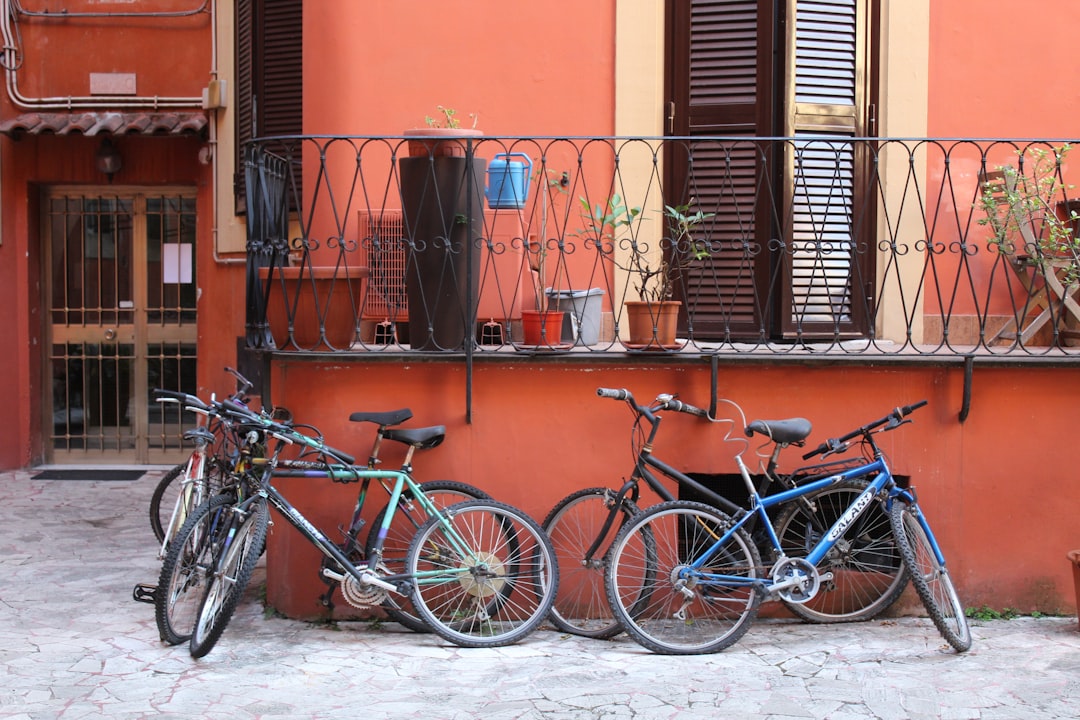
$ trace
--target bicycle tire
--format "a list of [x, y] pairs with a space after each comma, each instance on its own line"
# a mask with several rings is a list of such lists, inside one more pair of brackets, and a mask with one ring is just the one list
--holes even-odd
[[443, 522], [439, 517], [431, 517], [413, 539], [407, 561], [407, 571], [412, 577], [414, 605], [420, 616], [437, 635], [461, 647], [494, 647], [517, 642], [537, 628], [547, 617], [558, 589], [558, 570], [551, 542], [538, 523], [517, 508], [492, 500], [473, 500], [453, 506]]
[[[613, 543], [606, 579], [609, 602], [629, 635], [643, 647], [661, 654], [686, 655], [716, 652], [733, 644], [748, 630], [757, 614], [763, 594], [757, 583], [733, 587], [693, 580], [681, 587], [680, 574], [731, 527], [731, 519], [711, 505], [687, 501], [670, 501], [655, 505], [641, 512], [625, 526]], [[759, 577], [760, 561], [757, 548], [746, 533], [740, 528], [706, 565], [708, 571], [753, 579]], [[655, 544], [652, 556], [643, 537], [644, 528], [650, 528]]]
[[[541, 524], [551, 540], [559, 567], [560, 585], [549, 618], [558, 629], [567, 633], [597, 639], [610, 639], [624, 630], [612, 611], [605, 587], [605, 574], [612, 542], [626, 522], [638, 513], [638, 507], [625, 496], [616, 510], [614, 503], [618, 493], [608, 488], [596, 487], [579, 490], [565, 497], [556, 504]], [[617, 514], [592, 559], [586, 561], [584, 554], [597, 538], [614, 509]]]
[[227, 494], [211, 497], [192, 511], [187, 520], [176, 534], [162, 565], [154, 601], [156, 621], [161, 641], [169, 645], [177, 645], [190, 639], [209, 575], [216, 559], [215, 524], [223, 507], [232, 503], [235, 499]]
[[[823, 583], [816, 595], [805, 603], [785, 602], [786, 607], [798, 617], [813, 623], [833, 623], [863, 621], [879, 616], [897, 601], [907, 585], [908, 573], [893, 533], [891, 521], [883, 503], [876, 502], [848, 529], [830, 552], [818, 565], [819, 572], [833, 572], [833, 578]], [[785, 506], [775, 526], [781, 548], [788, 557], [805, 557], [866, 488], [867, 482], [852, 480], [838, 483], [810, 496], [795, 500]]]
[[934, 624], [945, 639], [957, 652], [964, 652], [971, 648], [972, 641], [970, 628], [962, 605], [945, 564], [938, 561], [933, 545], [922, 524], [926, 522], [917, 505], [911, 505], [897, 498], [892, 504], [890, 515], [897, 541], [911, 577], [911, 582]]
[[[164, 542], [165, 532], [175, 510], [180, 490], [180, 483], [178, 479], [182, 477], [186, 471], [187, 462], [179, 464], [172, 468], [161, 478], [152, 495], [149, 506], [149, 516], [151, 528], [159, 545]], [[178, 524], [182, 525], [183, 520]]]
[[[391, 575], [405, 572], [408, 553], [412, 540], [416, 533], [430, 517], [415, 500], [410, 489], [406, 487], [403, 491], [383, 545], [380, 563]], [[423, 494], [438, 507], [444, 508], [457, 503], [475, 499], [491, 499], [488, 494], [471, 485], [455, 481], [437, 480], [420, 484]], [[381, 605], [389, 618], [415, 632], [430, 632], [428, 626], [418, 617], [410, 597], [392, 596]], [[378, 540], [378, 534], [388, 506], [383, 506], [376, 515], [367, 534], [364, 557], [370, 557]]]
[[232, 506], [226, 509], [226, 513], [233, 516], [229, 519], [214, 571], [207, 585], [190, 640], [190, 653], [193, 658], [203, 657], [214, 647], [230, 621], [243, 594], [264, 548], [268, 524], [269, 514], [265, 498], [256, 497], [244, 510], [241, 516], [239, 506]]

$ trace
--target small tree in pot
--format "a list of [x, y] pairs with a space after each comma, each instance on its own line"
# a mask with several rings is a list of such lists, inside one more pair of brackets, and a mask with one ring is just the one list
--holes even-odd
[[626, 302], [629, 336], [627, 343], [629, 347], [645, 349], [668, 349], [678, 347], [675, 339], [681, 302], [673, 299], [677, 285], [685, 287], [687, 270], [696, 262], [710, 258], [712, 250], [710, 243], [695, 236], [698, 226], [714, 215], [700, 210], [692, 211], [694, 198], [687, 203], [674, 206], [665, 206], [663, 213], [669, 234], [661, 242], [665, 251], [660, 258], [650, 258], [646, 248], [642, 249], [634, 239], [630, 240], [631, 250], [627, 270], [636, 276], [634, 287], [640, 300]]

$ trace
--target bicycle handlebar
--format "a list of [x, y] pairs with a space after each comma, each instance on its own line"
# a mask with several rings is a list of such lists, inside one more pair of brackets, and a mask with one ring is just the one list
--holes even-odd
[[626, 389], [618, 389], [599, 387], [596, 392], [599, 397], [623, 400], [633, 405], [635, 409], [644, 414], [651, 415], [651, 411], [666, 410], [688, 414], [707, 419], [710, 418], [707, 411], [683, 401], [677, 400], [672, 394], [662, 394], [656, 397], [656, 405], [653, 409], [637, 405], [632, 393]]
[[268, 417], [256, 413], [235, 401], [227, 400], [216, 403], [223, 413], [230, 415], [243, 423], [256, 425], [274, 437], [289, 444], [299, 444], [329, 456], [342, 464], [351, 465], [355, 464], [355, 457], [347, 452], [337, 449], [326, 444], [321, 437], [313, 438], [297, 431], [295, 427], [275, 421]]
[[[666, 395], [669, 399], [663, 400], [663, 409], [684, 413], [707, 419], [709, 418], [708, 412], [705, 410], [674, 398]], [[660, 396], [658, 400], [666, 397], [664, 396]]]
[[186, 406], [192, 410], [205, 413], [211, 409], [210, 407], [197, 397], [183, 392], [172, 391], [163, 389], [154, 389], [153, 393], [158, 402], [175, 402]]
[[857, 437], [864, 436], [884, 425], [888, 425], [885, 430], [891, 430], [905, 423], [903, 419], [916, 410], [928, 404], [925, 399], [912, 404], [895, 408], [885, 416], [875, 421], [862, 426], [838, 438], [830, 438], [813, 450], [803, 455], [803, 459], [806, 460], [818, 455], [824, 456], [845, 450], [849, 441]]

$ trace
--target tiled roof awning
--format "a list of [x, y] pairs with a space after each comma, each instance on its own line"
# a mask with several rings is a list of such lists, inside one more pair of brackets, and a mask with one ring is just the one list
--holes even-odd
[[209, 120], [204, 112], [129, 113], [111, 112], [60, 112], [55, 113], [26, 113], [0, 122], [0, 133], [16, 137], [25, 134], [51, 134], [64, 135], [79, 134], [88, 136], [103, 135], [123, 135], [130, 134], [175, 136], [204, 134]]

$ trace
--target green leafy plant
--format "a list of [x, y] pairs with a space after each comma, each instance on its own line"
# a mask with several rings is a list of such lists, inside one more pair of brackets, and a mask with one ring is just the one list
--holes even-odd
[[621, 228], [629, 228], [642, 212], [640, 207], [627, 208], [619, 194], [615, 194], [600, 204], [593, 206], [585, 197], [580, 197], [581, 217], [584, 223], [583, 230], [570, 234], [583, 237], [599, 246], [610, 247], [618, 238]]
[[999, 611], [985, 605], [977, 608], [973, 607], [965, 610], [966, 617], [973, 619], [986, 621], [993, 620], [1010, 620], [1019, 617], [1020, 613], [1014, 609], [1010, 608], [1005, 608]]
[[1065, 200], [1066, 191], [1073, 186], [1064, 183], [1062, 169], [1064, 161], [1071, 148], [1066, 144], [1056, 151], [1043, 148], [1029, 148], [1018, 152], [1018, 165], [1000, 165], [994, 179], [985, 179], [976, 205], [987, 214], [977, 222], [990, 228], [992, 235], [990, 241], [1001, 252], [1012, 257], [1022, 255], [1030, 262], [1041, 263], [1048, 258], [1072, 260], [1066, 282], [1075, 282], [1080, 274], [1080, 241], [1073, 230], [1080, 218], [1076, 211], [1068, 211], [1063, 218], [1057, 211], [1058, 200]]
[[631, 259], [631, 270], [639, 276], [635, 287], [642, 301], [659, 302], [670, 299], [678, 282], [682, 281], [686, 272], [695, 262], [711, 257], [711, 248], [709, 243], [695, 236], [698, 226], [715, 215], [699, 210], [693, 211], [694, 198], [687, 203], [675, 206], [665, 206], [663, 213], [669, 230], [668, 251], [657, 267], [650, 265], [643, 255], [635, 253]]
[[[461, 125], [455, 109], [439, 105], [437, 107], [438, 115], [434, 116], [425, 116], [425, 123], [432, 128], [459, 129]], [[478, 116], [475, 112], [468, 115], [473, 121], [471, 127], [475, 129], [478, 123]]]

